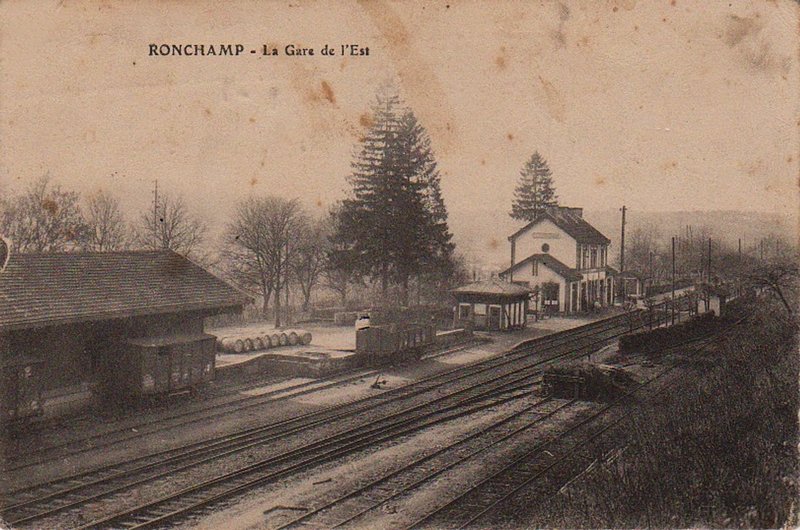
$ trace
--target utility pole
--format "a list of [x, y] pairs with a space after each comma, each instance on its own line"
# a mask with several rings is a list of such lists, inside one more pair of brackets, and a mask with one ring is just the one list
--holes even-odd
[[675, 278], [676, 272], [675, 249], [675, 237], [673, 236], [671, 241], [672, 243], [671, 247], [672, 269], [671, 303], [672, 311], [672, 323], [674, 326], [675, 320]]
[[620, 257], [620, 277], [621, 281], [620, 289], [623, 305], [626, 301], [625, 292], [625, 281], [622, 275], [625, 270], [625, 235], [626, 213], [626, 207], [624, 204], [621, 209], [622, 214], [621, 221], [621, 234]]
[[740, 237], [738, 240], [738, 255], [739, 259], [741, 259], [742, 249], [742, 241]]
[[712, 260], [711, 256], [712, 250], [712, 240], [709, 236], [708, 242], [708, 246], [707, 267], [707, 277], [708, 283], [711, 283], [711, 266]]
[[621, 235], [620, 258], [620, 271], [621, 273], [625, 271], [625, 235], [626, 213], [626, 205], [621, 208], [622, 215], [621, 222]]
[[160, 248], [160, 246], [158, 243], [158, 182], [156, 178], [154, 189], [154, 202], [153, 206], [154, 210], [153, 225], [153, 248], [156, 250]]

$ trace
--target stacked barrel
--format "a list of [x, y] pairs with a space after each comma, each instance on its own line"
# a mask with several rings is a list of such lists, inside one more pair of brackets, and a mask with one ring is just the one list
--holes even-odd
[[311, 343], [312, 334], [306, 330], [298, 329], [289, 329], [281, 331], [251, 330], [246, 330], [218, 337], [216, 342], [218, 351], [229, 353], [243, 353], [285, 346], [307, 345]]

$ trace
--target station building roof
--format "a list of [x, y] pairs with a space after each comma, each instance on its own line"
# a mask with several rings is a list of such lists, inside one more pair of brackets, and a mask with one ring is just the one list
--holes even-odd
[[12, 255], [5, 270], [0, 273], [0, 331], [4, 331], [92, 321], [191, 311], [208, 310], [216, 312], [236, 310], [250, 301], [248, 297], [186, 258], [169, 250], [148, 251], [98, 252], [21, 254]]
[[545, 220], [550, 220], [580, 244], [606, 245], [610, 244], [610, 240], [595, 228], [582, 217], [582, 209], [578, 208], [560, 207], [551, 207], [546, 210], [509, 237], [509, 240], [514, 240], [531, 228], [537, 224]]
[[567, 281], [578, 281], [582, 279], [582, 275], [562, 262], [550, 255], [541, 253], [539, 254], [534, 254], [530, 256], [501, 272], [499, 276], [504, 277], [508, 275], [512, 272], [534, 261], [542, 263]]
[[453, 289], [451, 292], [456, 295], [462, 294], [496, 296], [513, 298], [526, 297], [531, 291], [526, 287], [512, 283], [494, 279], [490, 280], [478, 281]]

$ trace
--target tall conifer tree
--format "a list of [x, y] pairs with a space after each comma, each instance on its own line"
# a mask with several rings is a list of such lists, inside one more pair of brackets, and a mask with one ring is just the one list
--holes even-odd
[[447, 213], [441, 194], [439, 173], [428, 135], [411, 110], [403, 106], [396, 92], [385, 89], [379, 93], [373, 109], [374, 119], [359, 147], [352, 165], [352, 173], [349, 180], [353, 190], [339, 208], [337, 229], [332, 237], [333, 249], [331, 260], [337, 268], [371, 276], [378, 280], [384, 293], [392, 283], [401, 285], [406, 303], [409, 280], [414, 276], [446, 269], [452, 261], [453, 246], [447, 222]]
[[557, 198], [553, 184], [551, 171], [546, 160], [536, 150], [520, 171], [520, 178], [514, 192], [514, 199], [510, 216], [515, 219], [526, 221], [532, 221], [548, 207], [557, 205]]

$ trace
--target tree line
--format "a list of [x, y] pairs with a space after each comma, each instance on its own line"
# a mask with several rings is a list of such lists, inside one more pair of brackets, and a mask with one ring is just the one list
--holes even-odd
[[278, 327], [290, 292], [300, 295], [302, 310], [308, 310], [313, 293], [322, 288], [335, 294], [342, 306], [353, 288], [370, 289], [378, 303], [434, 302], [442, 299], [443, 292], [465, 279], [463, 260], [455, 253], [440, 185], [440, 175], [428, 133], [394, 90], [386, 89], [377, 94], [368, 129], [357, 144], [348, 179], [348, 195], [323, 214], [311, 214], [297, 199], [268, 195], [253, 195], [236, 204], [232, 217], [226, 221], [221, 241], [211, 241], [207, 224], [190, 209], [182, 195], [159, 193], [151, 206], [130, 222], [123, 213], [119, 199], [105, 189], [85, 196], [63, 188], [46, 174], [16, 196], [0, 198], [0, 233], [11, 239], [15, 252], [114, 251], [132, 249], [170, 249], [211, 269], [258, 299], [262, 314], [272, 314]]
[[119, 199], [107, 190], [99, 190], [82, 198], [77, 192], [64, 189], [47, 174], [35, 181], [19, 195], [0, 199], [0, 231], [12, 240], [15, 252], [28, 253], [78, 251], [95, 251], [100, 252], [131, 249], [170, 249], [185, 255], [190, 255], [198, 250], [206, 239], [207, 227], [189, 209], [181, 196], [165, 194], [161, 196], [152, 209], [143, 212], [132, 222], [128, 222], [122, 212]]

